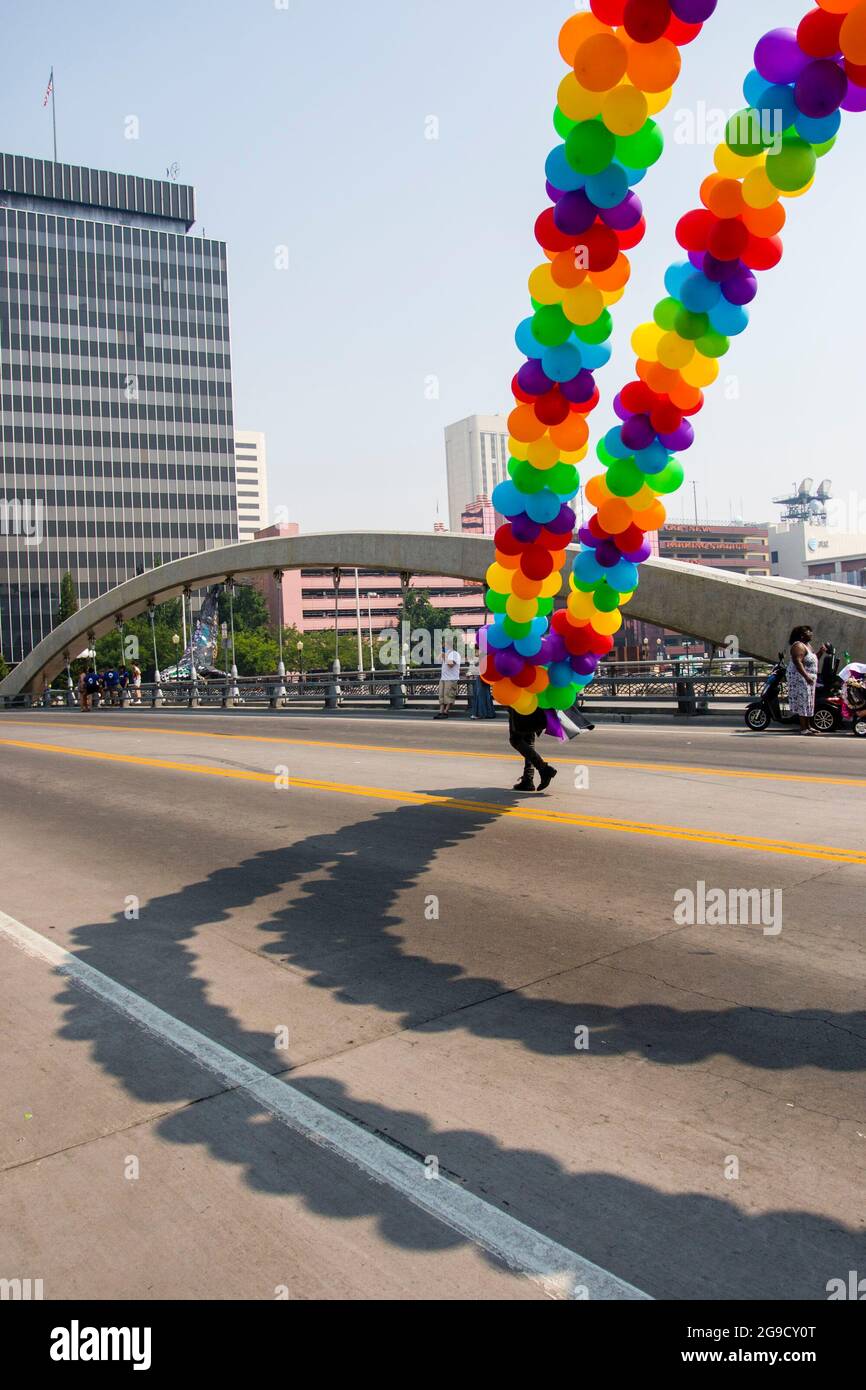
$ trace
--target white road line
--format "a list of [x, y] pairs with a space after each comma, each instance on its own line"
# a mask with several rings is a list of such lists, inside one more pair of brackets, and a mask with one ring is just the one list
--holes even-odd
[[550, 1297], [601, 1300], [648, 1300], [650, 1296], [501, 1211], [448, 1179], [429, 1180], [425, 1165], [347, 1119], [177, 1019], [46, 938], [0, 911], [0, 934], [31, 957], [42, 960], [155, 1037], [250, 1096], [286, 1126], [363, 1170], [370, 1178], [389, 1187], [507, 1265], [540, 1285]]

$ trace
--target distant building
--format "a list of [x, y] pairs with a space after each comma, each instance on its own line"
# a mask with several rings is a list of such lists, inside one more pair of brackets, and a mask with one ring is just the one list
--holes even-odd
[[452, 533], [461, 531], [463, 512], [481, 496], [490, 498], [497, 484], [508, 479], [509, 433], [507, 417], [500, 415], [474, 415], [446, 427], [445, 433], [448, 492], [449, 526]]
[[[848, 531], [836, 529], [832, 513], [829, 523], [816, 524], [800, 521], [784, 521], [769, 528], [770, 561], [773, 575], [799, 580], [817, 578], [863, 586], [866, 563], [866, 529]], [[847, 518], [840, 512], [838, 519], [845, 524], [857, 523], [857, 517]]]
[[266, 439], [264, 433], [235, 430], [235, 451], [237, 491], [238, 539], [243, 542], [253, 539], [256, 533], [266, 527], [269, 521]]
[[0, 433], [0, 651], [16, 663], [52, 630], [64, 573], [71, 572], [81, 606], [142, 570], [236, 540], [235, 469], [226, 244], [189, 234], [195, 218], [194, 191], [186, 185], [4, 153], [0, 157]]
[[480, 495], [474, 502], [469, 504], [464, 510], [461, 519], [461, 531], [468, 534], [491, 537], [495, 534], [497, 528], [495, 511], [488, 497]]
[[768, 537], [769, 527], [765, 524], [695, 524], [670, 521], [659, 534], [659, 554], [663, 558], [702, 565], [744, 575], [770, 575], [770, 561]]

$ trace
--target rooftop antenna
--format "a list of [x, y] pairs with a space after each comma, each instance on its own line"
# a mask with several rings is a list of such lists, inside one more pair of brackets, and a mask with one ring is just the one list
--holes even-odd
[[166, 169], [166, 176], [170, 181], [177, 182], [179, 177], [180, 167], [179, 162], [175, 161]]

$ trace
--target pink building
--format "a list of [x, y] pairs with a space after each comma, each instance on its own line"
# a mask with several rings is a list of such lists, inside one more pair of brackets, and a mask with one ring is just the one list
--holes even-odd
[[[401, 616], [402, 597], [400, 576], [362, 569], [357, 572], [352, 568], [342, 571], [338, 603], [338, 626], [341, 633], [357, 632], [359, 607], [364, 640], [368, 641], [371, 626], [375, 637], [383, 629], [396, 626]], [[335, 613], [335, 590], [333, 570], [285, 571], [282, 582], [283, 598], [283, 623], [304, 632], [333, 630]], [[412, 579], [411, 588], [428, 592], [433, 606], [450, 612], [455, 626], [472, 632], [485, 625], [484, 584], [439, 576], [416, 575]], [[279, 621], [279, 597], [277, 584], [271, 575], [259, 575], [254, 581], [264, 596], [274, 623]], [[299, 525], [291, 524], [270, 527], [256, 533], [256, 539], [300, 535]]]
[[461, 521], [461, 530], [465, 533], [492, 537], [495, 533], [497, 528], [497, 520], [495, 511], [488, 497], [481, 495], [463, 511]]

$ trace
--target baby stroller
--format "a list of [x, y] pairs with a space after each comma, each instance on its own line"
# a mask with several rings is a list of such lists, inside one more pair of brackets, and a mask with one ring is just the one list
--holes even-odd
[[866, 663], [849, 663], [840, 673], [842, 684], [842, 708], [844, 717], [852, 721], [855, 736], [866, 737]]

